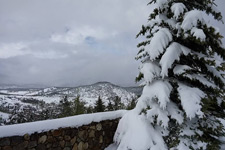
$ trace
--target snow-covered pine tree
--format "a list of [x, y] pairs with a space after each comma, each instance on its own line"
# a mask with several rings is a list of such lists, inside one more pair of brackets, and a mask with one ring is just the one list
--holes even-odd
[[140, 32], [137, 36], [144, 36], [144, 41], [138, 44], [139, 52], [136, 59], [141, 60], [140, 73], [136, 80], [144, 80], [144, 87], [143, 92], [135, 108], [127, 113], [120, 121], [114, 137], [114, 141], [118, 146], [117, 150], [191, 150], [202, 149], [215, 150], [220, 149], [220, 142], [219, 137], [224, 135], [224, 128], [218, 118], [225, 118], [224, 107], [224, 88], [225, 80], [222, 74], [224, 71], [222, 64], [225, 58], [225, 51], [221, 41], [222, 37], [216, 28], [208, 24], [205, 17], [213, 16], [215, 20], [222, 21], [221, 13], [217, 9], [214, 0], [151, 0], [149, 4], [154, 6], [154, 11], [149, 15], [148, 24], [143, 26]]

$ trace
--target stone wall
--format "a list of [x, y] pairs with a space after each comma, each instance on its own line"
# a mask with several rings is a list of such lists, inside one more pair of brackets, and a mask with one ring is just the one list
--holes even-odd
[[117, 127], [119, 120], [120, 119], [116, 119], [114, 120], [109, 120], [98, 122], [94, 122], [90, 124], [75, 128], [60, 128], [58, 129], [40, 133], [26, 134], [22, 136], [16, 136], [0, 138], [0, 150], [102, 150], [106, 147], [113, 142], [113, 137]]

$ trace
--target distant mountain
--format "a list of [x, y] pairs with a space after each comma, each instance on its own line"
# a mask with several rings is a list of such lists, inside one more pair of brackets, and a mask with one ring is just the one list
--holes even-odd
[[[71, 100], [75, 98], [79, 95], [81, 100], [85, 101], [88, 105], [94, 105], [95, 101], [98, 99], [99, 95], [105, 104], [106, 104], [110, 101], [109, 100], [117, 96], [121, 98], [121, 101], [125, 104], [126, 104], [133, 99], [136, 99], [138, 95], [140, 95], [142, 88], [140, 87], [121, 87], [108, 82], [100, 82], [90, 85], [81, 86], [75, 87], [60, 87], [40, 88], [36, 88], [34, 87], [30, 88], [18, 86], [13, 85], [13, 86], [8, 87], [4, 86], [0, 86], [1, 87], [2, 87], [0, 91], [0, 106], [2, 102], [3, 103], [9, 103], [9, 105], [13, 105], [13, 102], [18, 102], [22, 103], [23, 99], [33, 99], [41, 101], [43, 100], [46, 103], [52, 103], [50, 102], [58, 103], [62, 97], [66, 96], [67, 95], [70, 101]], [[8, 98], [8, 102], [6, 101]], [[14, 101], [11, 100], [14, 99]]]
[[126, 106], [134, 99], [135, 101], [139, 95], [140, 95], [142, 91], [142, 87], [123, 87], [107, 82], [99, 82], [94, 84], [75, 87], [53, 87], [43, 88], [32, 86], [30, 89], [28, 86], [6, 85], [0, 85], [0, 126], [1, 124], [1, 118], [6, 118], [10, 116], [10, 114], [16, 114], [20, 113], [20, 115], [26, 115], [19, 118], [24, 118], [28, 119], [26, 113], [30, 114], [31, 113], [36, 116], [36, 120], [45, 112], [50, 112], [55, 115], [50, 116], [55, 116], [60, 113], [58, 105], [60, 101], [63, 97], [67, 96], [69, 101], [74, 100], [78, 95], [80, 98], [80, 100], [85, 102], [85, 107], [94, 106], [97, 99], [100, 96], [105, 106], [107, 106], [110, 101], [112, 102], [117, 97], [121, 98], [121, 102]]
[[107, 85], [111, 85], [115, 87], [119, 87], [124, 89], [128, 91], [137, 94], [135, 95], [140, 95], [142, 91], [143, 88], [141, 87], [135, 86], [137, 87], [123, 87], [116, 85], [113, 84], [109, 82], [99, 82], [89, 85], [85, 85], [74, 87], [48, 87], [44, 85], [36, 84], [25, 84], [21, 85], [13, 84], [1, 84], [0, 82], [0, 90], [17, 91], [35, 91], [40, 90], [39, 92], [43, 93], [44, 92], [51, 91], [53, 89], [58, 89], [57, 91], [63, 90], [74, 89], [93, 86], [97, 86], [103, 84]]

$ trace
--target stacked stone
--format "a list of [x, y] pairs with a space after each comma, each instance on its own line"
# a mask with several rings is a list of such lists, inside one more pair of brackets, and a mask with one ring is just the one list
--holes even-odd
[[107, 146], [113, 142], [113, 137], [117, 127], [118, 123], [118, 119], [114, 120], [108, 120], [97, 123], [95, 122], [88, 125], [81, 126], [76, 128], [62, 128], [45, 132], [40, 133], [26, 134], [23, 136], [17, 136], [1, 138], [0, 141], [0, 150], [104, 150]]

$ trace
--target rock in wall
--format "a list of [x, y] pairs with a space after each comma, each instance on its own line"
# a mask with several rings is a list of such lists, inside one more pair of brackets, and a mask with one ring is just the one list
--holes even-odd
[[0, 138], [0, 150], [104, 150], [107, 146], [113, 142], [113, 137], [117, 127], [119, 120], [120, 119], [117, 119], [113, 120], [107, 120], [99, 122], [94, 122], [88, 125], [81, 126], [76, 128], [60, 128], [56, 130], [52, 130], [45, 132], [40, 133], [26, 134], [22, 136], [16, 136]]

